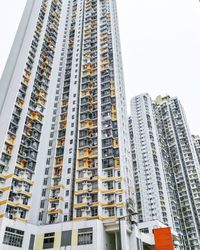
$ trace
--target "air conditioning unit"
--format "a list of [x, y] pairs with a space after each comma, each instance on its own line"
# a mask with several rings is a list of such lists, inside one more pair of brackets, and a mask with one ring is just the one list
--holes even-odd
[[5, 165], [4, 170], [6, 173], [9, 169], [9, 167], [7, 166], [6, 167]]
[[91, 197], [92, 196], [88, 195], [86, 196], [87, 200], [91, 199]]
[[1, 179], [0, 182], [1, 183], [3, 184], [7, 181], [5, 179]]
[[91, 210], [90, 207], [86, 207], [85, 211], [88, 213], [92, 211]]

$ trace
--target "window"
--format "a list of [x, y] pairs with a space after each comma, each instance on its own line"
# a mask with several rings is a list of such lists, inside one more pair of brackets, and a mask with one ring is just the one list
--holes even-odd
[[66, 246], [71, 246], [72, 231], [70, 230], [68, 231], [62, 231], [61, 242], [61, 247]]
[[97, 216], [98, 214], [98, 208], [97, 207], [93, 207], [92, 206], [91, 211], [92, 216]]
[[93, 228], [87, 228], [83, 229], [79, 229], [78, 232], [78, 245], [83, 245], [92, 244], [93, 242]]
[[50, 164], [50, 160], [52, 159], [48, 158], [47, 157], [46, 164], [49, 165]]
[[8, 227], [6, 227], [4, 237], [3, 244], [4, 244], [17, 247], [22, 247], [24, 234], [24, 231], [23, 231], [16, 229]]
[[40, 207], [40, 208], [44, 208], [45, 200], [41, 200]]
[[41, 212], [39, 212], [38, 220], [41, 221], [43, 220], [43, 211]]
[[46, 168], [45, 171], [45, 175], [48, 175], [49, 171], [49, 168]]
[[48, 178], [44, 178], [43, 185], [47, 185]]
[[77, 209], [76, 212], [76, 216], [77, 218], [82, 216], [82, 213], [81, 209]]
[[53, 248], [54, 244], [54, 237], [55, 233], [48, 233], [44, 234], [44, 236], [43, 249], [46, 249]]
[[112, 208], [108, 208], [109, 217], [110, 216], [115, 216], [114, 207], [110, 207]]
[[45, 197], [46, 195], [46, 189], [43, 189], [42, 192], [42, 197]]
[[113, 170], [108, 170], [107, 173], [108, 178], [109, 177], [113, 177]]
[[29, 249], [29, 250], [33, 250], [34, 248], [35, 235], [31, 234], [30, 236]]

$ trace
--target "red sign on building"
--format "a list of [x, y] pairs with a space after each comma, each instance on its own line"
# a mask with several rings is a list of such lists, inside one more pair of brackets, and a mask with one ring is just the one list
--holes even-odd
[[171, 231], [171, 229], [167, 227], [168, 228], [158, 228], [153, 230], [155, 242], [155, 250], [174, 250], [173, 237]]

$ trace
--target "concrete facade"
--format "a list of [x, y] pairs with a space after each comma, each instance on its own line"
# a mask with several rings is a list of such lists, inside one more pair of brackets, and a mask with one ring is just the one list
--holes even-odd
[[[119, 232], [118, 219], [135, 212], [134, 191], [131, 156], [129, 141], [123, 73], [120, 48], [116, 1], [106, 0], [101, 1], [93, 0], [31, 0], [27, 3], [1, 82], [0, 105], [0, 210], [0, 249], [61, 249], [62, 231], [70, 231], [65, 236], [68, 240], [69, 247], [65, 245], [63, 249], [119, 249]], [[121, 242], [123, 249], [128, 249], [135, 244], [135, 234], [127, 221], [121, 221], [122, 235]], [[78, 233], [81, 237], [78, 243]]]

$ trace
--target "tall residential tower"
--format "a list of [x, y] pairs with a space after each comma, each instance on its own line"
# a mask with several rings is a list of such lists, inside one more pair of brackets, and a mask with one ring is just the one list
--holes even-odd
[[[1, 80], [0, 107], [0, 190], [1, 197], [0, 204], [0, 249], [7, 249], [56, 249], [71, 246], [76, 249], [82, 245], [87, 245], [87, 249], [115, 249], [119, 243], [118, 236], [118, 218], [123, 217], [134, 211], [134, 196], [131, 154], [129, 147], [129, 142], [124, 85], [116, 4], [116, 0], [28, 0], [22, 20], [5, 69]], [[130, 226], [122, 220], [123, 236], [120, 241], [124, 249], [128, 249], [132, 242], [128, 231]]]
[[168, 96], [164, 97], [158, 97], [156, 101], [152, 101], [148, 94], [142, 94], [132, 99], [131, 106], [132, 115], [129, 121], [134, 176], [137, 204], [140, 222], [158, 219], [173, 228], [179, 234], [180, 249], [198, 250], [200, 245], [200, 222], [199, 218], [200, 206], [200, 168], [197, 153], [199, 154], [199, 138], [192, 138], [182, 106], [179, 100]]
[[157, 129], [154, 116], [151, 99], [148, 94], [147, 94], [137, 96], [131, 100], [131, 113], [132, 115], [129, 122], [130, 122], [131, 139], [133, 163], [135, 184], [136, 193], [139, 216], [139, 222], [148, 221], [157, 219], [164, 223], [168, 224], [171, 227], [173, 227], [172, 219], [170, 211], [170, 207], [167, 193], [167, 189], [164, 174], [164, 170], [162, 164], [162, 160], [160, 152], [158, 136]]
[[158, 125], [166, 144], [165, 147], [169, 154], [168, 160], [171, 166], [171, 170], [173, 174], [173, 182], [175, 183], [177, 202], [172, 207], [177, 210], [178, 214], [178, 218], [180, 218], [180, 224], [183, 237], [182, 237], [185, 248], [190, 249], [198, 250], [200, 245], [200, 168], [191, 133], [187, 121], [184, 110], [179, 100], [176, 97], [172, 98], [167, 96], [165, 97], [158, 97], [155, 102], [155, 111], [157, 118], [160, 122]]

